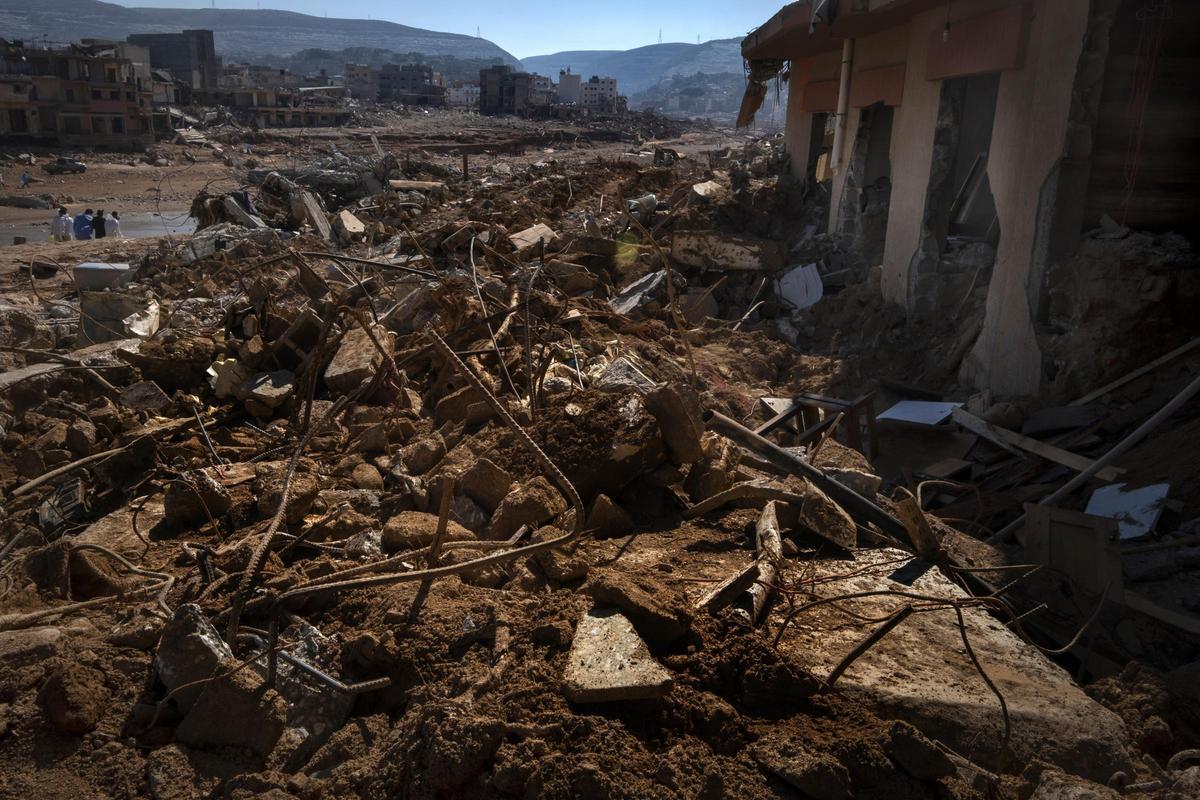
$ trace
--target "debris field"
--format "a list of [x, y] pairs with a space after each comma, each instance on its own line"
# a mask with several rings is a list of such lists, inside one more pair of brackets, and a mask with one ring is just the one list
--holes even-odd
[[[1100, 393], [1075, 406], [994, 404], [962, 397], [951, 370], [933, 365], [917, 390], [910, 343], [938, 326], [898, 329], [895, 354], [874, 346], [860, 287], [871, 275], [795, 220], [813, 218], [813, 198], [779, 172], [777, 139], [709, 150], [685, 137], [615, 155], [582, 147], [503, 156], [324, 145], [296, 166], [246, 166], [236, 191], [197, 193], [195, 235], [109, 246], [108, 262], [75, 265], [40, 257], [3, 278], [0, 393], [0, 797], [209, 798], [1017, 798], [1200, 797], [1197, 637], [1172, 627], [1161, 597], [1135, 629], [1112, 584], [1139, 598], [1194, 578], [1195, 465], [1156, 477], [1151, 454], [1195, 426], [1177, 419], [1126, 442], [1156, 411], [1195, 395], [1190, 348], [1156, 372], [1090, 377]], [[1110, 575], [1058, 578], [1073, 557], [1030, 533], [1091, 501], [1070, 484], [1111, 467], [1102, 479], [1159, 478], [1177, 487], [1154, 518], [1106, 517], [1158, 531]], [[796, 293], [821, 276], [790, 273], [797, 248], [843, 274], [808, 313]], [[1101, 456], [1120, 442], [1128, 456], [1109, 465]], [[1129, 558], [1152, 556], [1138, 583]], [[1024, 512], [1018, 543], [1005, 528]]]

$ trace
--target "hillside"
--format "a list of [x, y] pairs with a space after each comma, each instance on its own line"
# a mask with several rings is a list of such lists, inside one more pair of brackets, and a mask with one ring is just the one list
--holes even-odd
[[486, 39], [457, 34], [431, 31], [384, 21], [325, 18], [277, 10], [130, 8], [94, 0], [1, 0], [0, 5], [0, 34], [7, 38], [38, 40], [47, 34], [51, 41], [64, 42], [86, 37], [121, 39], [132, 33], [167, 32], [198, 28], [213, 30], [217, 51], [228, 59], [261, 60], [261, 55], [284, 55], [311, 48], [338, 50], [351, 47], [371, 47], [406, 53], [415, 52], [430, 55], [450, 55], [459, 58], [499, 59], [516, 67], [519, 63], [512, 55]]
[[740, 39], [726, 39], [707, 42], [702, 44], [670, 43], [650, 45], [625, 51], [569, 51], [525, 58], [521, 62], [526, 70], [549, 76], [556, 80], [560, 69], [567, 67], [587, 78], [594, 74], [615, 77], [620, 91], [625, 94], [632, 94], [648, 88], [671, 76], [687, 76], [702, 72], [709, 74], [731, 73], [742, 74], [743, 70], [740, 49]]

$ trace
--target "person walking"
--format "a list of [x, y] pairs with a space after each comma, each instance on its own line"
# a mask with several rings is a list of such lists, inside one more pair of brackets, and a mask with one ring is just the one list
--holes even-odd
[[70, 241], [72, 237], [73, 220], [69, 215], [65, 207], [59, 207], [57, 214], [51, 224], [51, 239], [57, 241]]
[[123, 238], [121, 230], [119, 212], [113, 211], [106, 224], [106, 232], [109, 237], [119, 238]]
[[88, 240], [92, 239], [93, 229], [92, 209], [87, 209], [74, 218], [73, 225], [74, 238], [78, 240]]
[[27, 170], [23, 170], [20, 177], [20, 185], [23, 190], [27, 189], [32, 179]]
[[93, 232], [96, 239], [104, 238], [107, 234], [106, 227], [105, 211], [102, 209], [98, 209], [93, 220]]

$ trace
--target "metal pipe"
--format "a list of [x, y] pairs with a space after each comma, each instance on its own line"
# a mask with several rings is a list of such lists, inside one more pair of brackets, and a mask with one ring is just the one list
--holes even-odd
[[[1197, 377], [1157, 412], [1130, 434], [1055, 492], [1038, 501], [1038, 505], [1051, 505], [1074, 492], [1115, 459], [1139, 443], [1150, 433], [1200, 392], [1200, 377]], [[996, 544], [1004, 541], [1020, 527], [1026, 517], [1022, 514], [987, 540], [988, 544]]]
[[756, 452], [784, 471], [804, 477], [840, 505], [860, 524], [873, 523], [885, 533], [904, 541], [909, 541], [908, 534], [901, 521], [871, 501], [826, 475], [820, 470], [732, 419], [715, 411], [704, 411], [703, 418], [708, 428], [718, 432]]
[[843, 43], [839, 88], [836, 112], [835, 128], [833, 148], [829, 162], [831, 172], [836, 173], [841, 164], [846, 130], [846, 119], [848, 112], [851, 70], [853, 62], [854, 44], [854, 39], [845, 39]]

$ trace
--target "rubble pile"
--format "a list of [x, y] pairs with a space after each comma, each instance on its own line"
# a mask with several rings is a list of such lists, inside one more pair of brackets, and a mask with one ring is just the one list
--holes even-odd
[[[814, 394], [851, 379], [832, 357], [803, 355], [765, 332], [768, 320], [802, 311], [806, 280], [772, 232], [805, 201], [761, 153], [690, 158], [659, 150], [612, 160], [554, 160], [455, 169], [428, 158], [330, 154], [295, 170], [251, 171], [241, 191], [195, 198], [196, 236], [163, 245], [92, 291], [45, 281], [38, 306], [5, 310], [2, 344], [14, 367], [2, 376], [0, 610], [0, 793], [157, 797], [1006, 797], [1113, 796], [1139, 786], [1187, 797], [1198, 769], [1186, 754], [1187, 728], [1149, 756], [1122, 716], [1091, 699], [1037, 647], [995, 592], [1013, 565], [931, 513], [877, 469], [870, 406]], [[835, 257], [809, 230], [805, 247]]]

